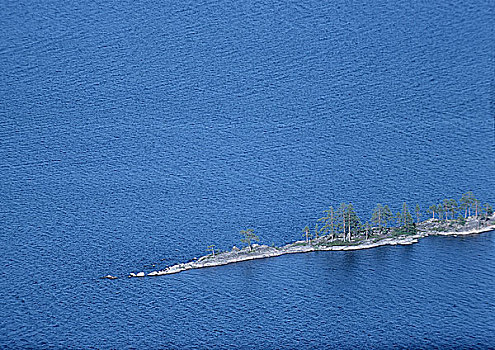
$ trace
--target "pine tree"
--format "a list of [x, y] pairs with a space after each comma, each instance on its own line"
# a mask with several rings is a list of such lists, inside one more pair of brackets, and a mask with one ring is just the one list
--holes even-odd
[[369, 238], [371, 230], [371, 227], [368, 221], [366, 221], [364, 226], [365, 232], [365, 239], [367, 240]]
[[420, 214], [420, 208], [419, 204], [416, 204], [415, 208], [415, 212], [418, 225], [420, 221], [421, 212]]
[[432, 218], [435, 219], [435, 213], [438, 213], [437, 207], [434, 203], [433, 205], [429, 205], [431, 206], [429, 207], [427, 213], [432, 214]]
[[453, 221], [455, 217], [455, 213], [456, 213], [458, 209], [458, 205], [455, 199], [449, 199], [449, 210], [451, 213], [451, 218]]
[[336, 215], [333, 207], [330, 207], [330, 213], [329, 211], [330, 218], [328, 223], [329, 227], [329, 231], [332, 239], [334, 239], [336, 234]]
[[337, 218], [338, 230], [343, 233], [342, 234], [343, 239], [345, 242], [346, 237], [347, 229], [346, 231], [347, 223], [347, 204], [345, 203], [341, 203], [338, 209], [336, 214]]
[[443, 220], [443, 215], [445, 211], [443, 206], [444, 205], [440, 204], [438, 205], [437, 206], [437, 212], [439, 216], [439, 219], [442, 220]]
[[383, 213], [383, 207], [380, 203], [378, 204], [377, 204], [372, 214], [371, 221], [373, 223], [377, 225], [379, 227], [378, 228], [380, 235], [382, 231]]
[[215, 257], [215, 245], [209, 245], [207, 248], [208, 251], [211, 251], [212, 256]]
[[413, 219], [411, 214], [410, 213], [406, 203], [404, 201], [401, 216], [402, 226], [402, 230], [406, 233], [411, 234], [416, 232]]
[[307, 243], [309, 242], [309, 238], [310, 230], [308, 226], [305, 226], [302, 231], [303, 231], [303, 237], [305, 237], [306, 244]]
[[402, 216], [400, 211], [397, 211], [396, 215], [394, 217], [396, 223], [396, 227], [399, 228], [401, 227], [401, 220]]
[[479, 211], [481, 207], [481, 203], [478, 199], [474, 198], [472, 204], [475, 210], [475, 217], [478, 217]]
[[387, 228], [388, 224], [391, 219], [392, 221], [394, 217], [388, 205], [385, 205], [383, 208], [382, 220], [383, 220], [384, 227]]
[[467, 218], [468, 216], [468, 209], [470, 208], [471, 202], [471, 197], [473, 197], [472, 192], [467, 192], [463, 194], [460, 200], [460, 209], [463, 210], [464, 210], [464, 218]]
[[315, 239], [318, 239], [319, 237], [320, 232], [318, 223], [316, 223], [315, 226], [314, 231], [314, 235]]
[[442, 203], [443, 207], [443, 211], [445, 212], [445, 219], [448, 220], [448, 214], [450, 210], [450, 201], [448, 199], [444, 199]]
[[472, 191], [468, 191], [462, 195], [461, 202], [466, 211], [465, 215], [467, 214], [468, 217], [472, 216], [471, 215], [471, 209], [475, 200], [475, 197]]
[[335, 237], [336, 231], [336, 214], [334, 209], [331, 205], [330, 208], [324, 211], [326, 215], [316, 221], [321, 222], [325, 225], [319, 230], [324, 234], [330, 233], [332, 239], [336, 238]]
[[259, 242], [259, 237], [255, 234], [254, 233], [254, 229], [248, 228], [250, 229], [242, 230], [241, 229], [240, 233], [243, 237], [241, 240], [241, 242], [245, 243], [248, 247], [249, 246], [250, 251], [252, 251], [252, 242], [254, 241]]
[[346, 213], [348, 222], [347, 221], [348, 232], [347, 239], [349, 242], [352, 238], [352, 234], [356, 235], [360, 228], [361, 223], [359, 218], [354, 209], [353, 205], [349, 204], [347, 207]]
[[482, 208], [484, 215], [485, 213], [485, 221], [487, 221], [489, 217], [491, 217], [492, 216], [494, 212], [492, 207], [489, 203], [485, 203], [483, 209]]

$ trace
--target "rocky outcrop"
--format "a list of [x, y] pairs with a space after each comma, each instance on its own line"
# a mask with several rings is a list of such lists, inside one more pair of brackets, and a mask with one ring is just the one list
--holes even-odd
[[437, 219], [429, 219], [420, 223], [417, 227], [418, 231], [426, 233], [429, 235], [465, 235], [476, 234], [489, 231], [495, 229], [495, 214], [490, 217], [486, 218], [481, 218], [469, 217], [463, 224], [457, 220], [442, 221]]
[[100, 278], [103, 279], [108, 279], [113, 280], [118, 278], [117, 276], [107, 275]]
[[[286, 254], [302, 253], [316, 251], [343, 251], [365, 249], [388, 245], [409, 245], [417, 242], [422, 235], [408, 236], [393, 238], [387, 238], [375, 241], [371, 239], [355, 244], [327, 246], [319, 244], [309, 244], [304, 241], [298, 241], [278, 248], [265, 245], [259, 245], [253, 246], [252, 252], [249, 248], [237, 249], [232, 249], [231, 251], [219, 253], [214, 256], [210, 255], [204, 256], [195, 261], [177, 264], [158, 271], [154, 271], [146, 275], [150, 277], [173, 274], [188, 270], [225, 265], [244, 261], [274, 257]], [[137, 274], [131, 273], [128, 277], [143, 277], [143, 272]]]

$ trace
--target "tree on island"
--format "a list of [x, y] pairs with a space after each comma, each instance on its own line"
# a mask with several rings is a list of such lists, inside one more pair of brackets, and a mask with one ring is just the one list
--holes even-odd
[[451, 213], [451, 219], [454, 220], [455, 218], [455, 214], [457, 213], [458, 209], [458, 205], [456, 200], [454, 199], [449, 199], [449, 210]]
[[393, 214], [388, 205], [385, 205], [383, 208], [383, 220], [385, 228], [387, 228], [390, 221], [393, 220]]
[[318, 223], [316, 223], [314, 229], [314, 236], [312, 236], [316, 239], [320, 238], [319, 237], [319, 235], [321, 231], [321, 229], [319, 229], [319, 227]]
[[438, 210], [436, 205], [434, 204], [432, 205], [430, 205], [427, 211], [428, 214], [432, 214], [432, 219], [435, 219], [435, 213], [438, 213]]
[[452, 221], [455, 217], [455, 214], [457, 210], [457, 202], [454, 200], [456, 199], [444, 199], [442, 205], [443, 203], [443, 209], [445, 213], [445, 217], [447, 221], [448, 219], [448, 213], [450, 212]]
[[207, 251], [211, 251], [212, 256], [215, 257], [215, 245], [210, 245], [207, 247]]
[[341, 203], [338, 210], [336, 214], [337, 218], [338, 228], [342, 235], [343, 241], [350, 241], [353, 235], [356, 235], [359, 231], [361, 227], [361, 223], [359, 218], [354, 209], [352, 204]]
[[367, 220], [364, 225], [365, 235], [365, 239], [367, 240], [369, 238], [371, 230], [371, 226]]
[[478, 199], [474, 199], [472, 204], [475, 210], [475, 217], [478, 217], [479, 212], [481, 208], [481, 203]]
[[463, 194], [460, 200], [460, 207], [459, 205], [460, 210], [464, 210], [464, 218], [467, 218], [468, 216], [468, 209], [470, 214], [471, 199], [474, 197], [472, 193], [473, 192], [467, 192]]
[[445, 220], [449, 220], [449, 215], [451, 212], [451, 204], [450, 199], [444, 199], [442, 203], [443, 204], [443, 208], [445, 213]]
[[303, 233], [303, 237], [305, 237], [305, 240], [307, 244], [309, 241], [310, 230], [308, 226], [305, 226], [302, 231]]
[[352, 203], [351, 203], [347, 205], [346, 215], [348, 220], [347, 229], [348, 227], [347, 240], [351, 241], [353, 235], [357, 235], [361, 227], [361, 222], [357, 214], [354, 209]]
[[336, 214], [334, 209], [331, 205], [330, 208], [323, 212], [327, 215], [317, 220], [319, 222], [321, 222], [325, 225], [321, 228], [320, 232], [324, 234], [330, 234], [332, 239], [336, 238], [335, 237], [336, 231]]
[[489, 217], [491, 217], [492, 216], [494, 212], [492, 207], [489, 203], [485, 203], [483, 209], [482, 209], [485, 215], [485, 221], [487, 221]]
[[337, 227], [339, 232], [342, 232], [342, 237], [345, 242], [346, 235], [347, 229], [346, 231], [347, 219], [347, 204], [345, 203], [341, 203], [336, 213], [337, 217]]
[[379, 233], [381, 234], [382, 232], [382, 228], [387, 228], [387, 225], [389, 221], [393, 219], [393, 215], [388, 205], [383, 206], [379, 203], [380, 204], [377, 204], [372, 214], [371, 221], [372, 222], [378, 226]]
[[260, 241], [259, 237], [255, 234], [254, 233], [254, 229], [249, 228], [245, 230], [241, 230], [240, 233], [243, 237], [240, 241], [248, 246], [249, 246], [250, 251], [252, 251], [252, 243], [253, 241], [258, 242]]
[[371, 222], [377, 225], [378, 227], [379, 234], [381, 234], [382, 230], [383, 214], [383, 208], [382, 204], [378, 203], [373, 211], [371, 219]]
[[474, 206], [476, 199], [472, 191], [468, 191], [462, 195], [461, 202], [461, 207], [462, 205], [464, 209], [465, 207], [465, 216], [470, 217], [471, 215], [471, 210]]
[[416, 204], [415, 208], [415, 212], [417, 221], [416, 221], [419, 225], [420, 220], [421, 212], [419, 204]]
[[445, 212], [445, 210], [442, 204], [439, 204], [435, 207], [437, 207], [437, 212], [439, 216], [440, 221], [444, 220], [443, 219], [443, 215]]
[[411, 213], [410, 213], [406, 203], [404, 202], [403, 204], [401, 216], [401, 224], [402, 222], [401, 230], [405, 233], [410, 234], [414, 234], [416, 231], [413, 219]]
[[400, 227], [401, 225], [402, 220], [402, 216], [401, 211], [397, 211], [397, 212], [394, 217], [396, 227]]

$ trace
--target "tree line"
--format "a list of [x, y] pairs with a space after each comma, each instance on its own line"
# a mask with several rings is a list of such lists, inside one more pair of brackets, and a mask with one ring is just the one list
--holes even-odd
[[[351, 241], [354, 237], [362, 236], [367, 239], [372, 236], [388, 235], [415, 234], [417, 230], [416, 225], [420, 223], [422, 212], [420, 207], [417, 203], [412, 214], [406, 202], [402, 204], [402, 209], [394, 214], [388, 205], [377, 204], [373, 210], [370, 219], [363, 223], [351, 203], [341, 203], [338, 208], [330, 207], [324, 211], [324, 216], [318, 219], [313, 229], [306, 225], [302, 231], [306, 242], [327, 234], [331, 240], [339, 239], [343, 241]], [[445, 199], [439, 204], [431, 205], [427, 212], [432, 215], [432, 219], [442, 220], [455, 220], [457, 214], [464, 220], [458, 220], [463, 225], [466, 219], [474, 214], [477, 219], [486, 219], [493, 214], [493, 208], [487, 202], [483, 206], [470, 190], [464, 194], [458, 203], [455, 199]]]
[[482, 205], [480, 200], [475, 197], [472, 191], [465, 192], [459, 201], [452, 199], [444, 199], [441, 203], [430, 205], [427, 212], [432, 215], [432, 219], [436, 219], [443, 220], [453, 220], [457, 217], [467, 219], [473, 213], [475, 218], [480, 218], [484, 217], [486, 219], [493, 214], [493, 208], [488, 202]]
[[[410, 235], [415, 234], [422, 215], [421, 207], [417, 203], [412, 214], [408, 206], [404, 201], [401, 209], [394, 214], [388, 205], [377, 204], [373, 210], [370, 218], [364, 223], [356, 212], [352, 203], [342, 203], [336, 209], [332, 206], [323, 211], [324, 216], [319, 218], [312, 229], [308, 226], [303, 227], [303, 237], [307, 243], [322, 236], [326, 236], [332, 240], [338, 240], [349, 242], [358, 237], [367, 239], [374, 236], [399, 235]], [[478, 219], [478, 227], [481, 220], [486, 220], [493, 215], [494, 211], [491, 205], [487, 203], [483, 204], [474, 195], [472, 191], [467, 191], [458, 201], [454, 199], [445, 199], [437, 204], [430, 205], [426, 213], [432, 215], [430, 220], [442, 222], [457, 220], [459, 224], [464, 225], [467, 219], [473, 217]], [[239, 231], [242, 237], [241, 241], [252, 251], [254, 242], [261, 241], [252, 228]], [[208, 250], [213, 257], [219, 252], [214, 245], [209, 245]]]
[[372, 236], [394, 233], [399, 234], [414, 234], [416, 229], [412, 215], [408, 208], [407, 203], [403, 203], [402, 210], [397, 212], [394, 216], [388, 205], [377, 204], [372, 213], [370, 220], [363, 222], [356, 212], [352, 203], [341, 203], [338, 208], [331, 207], [324, 211], [325, 215], [318, 219], [313, 230], [306, 226], [303, 230], [304, 236], [307, 242], [312, 238], [317, 238], [323, 235], [328, 235], [332, 240], [337, 239], [344, 241], [349, 241], [358, 236], [363, 236], [367, 239]]

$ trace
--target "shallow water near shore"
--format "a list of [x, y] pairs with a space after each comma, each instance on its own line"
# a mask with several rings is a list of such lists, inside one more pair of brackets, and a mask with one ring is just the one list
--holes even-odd
[[99, 280], [105, 274], [125, 275], [132, 271], [152, 271], [205, 254], [210, 243], [224, 250], [240, 244], [238, 231], [252, 226], [265, 244], [281, 245], [300, 239], [302, 227], [315, 221], [327, 206], [351, 201], [361, 217], [367, 217], [378, 201], [398, 211], [404, 201], [425, 207], [444, 198], [457, 198], [470, 189], [483, 201], [495, 203], [493, 111], [493, 7], [487, 1], [428, 3], [404, 1], [363, 3], [316, 1], [302, 2], [242, 1], [167, 2], [156, 8], [138, 2], [110, 1], [95, 7], [77, 2], [18, 1], [1, 5], [3, 23], [0, 44], [0, 196], [0, 348], [238, 348], [385, 347], [494, 347], [494, 232], [468, 237], [429, 237], [410, 247], [385, 247], [359, 252], [323, 252], [280, 257], [150, 279]]

